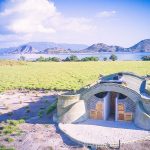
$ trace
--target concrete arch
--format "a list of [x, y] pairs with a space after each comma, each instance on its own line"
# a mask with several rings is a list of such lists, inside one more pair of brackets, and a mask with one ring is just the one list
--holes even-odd
[[101, 92], [110, 91], [117, 92], [125, 95], [135, 102], [135, 103], [140, 100], [141, 96], [136, 92], [134, 90], [130, 89], [129, 88], [119, 84], [106, 83], [100, 84], [99, 83], [94, 86], [84, 90], [81, 94], [81, 98], [80, 99], [84, 100], [88, 100], [91, 96], [96, 94], [97, 93]]

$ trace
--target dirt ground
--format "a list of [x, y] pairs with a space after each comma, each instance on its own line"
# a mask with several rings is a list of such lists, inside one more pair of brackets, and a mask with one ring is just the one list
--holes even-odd
[[[8, 119], [13, 119], [17, 120], [20, 119], [24, 119], [25, 123], [19, 125], [19, 129], [21, 130], [21, 134], [17, 135], [12, 134], [0, 136], [0, 145], [3, 145], [9, 148], [9, 147], [13, 148], [17, 150], [86, 150], [88, 149], [72, 141], [64, 134], [60, 131], [56, 123], [53, 122], [53, 115], [52, 113], [47, 115], [46, 113], [47, 107], [56, 101], [57, 97], [57, 95], [62, 93], [63, 92], [49, 91], [34, 91], [22, 90], [24, 91], [12, 90], [14, 91], [10, 91], [3, 93], [0, 94], [0, 125], [5, 121]], [[121, 145], [121, 150], [149, 150], [150, 145], [150, 141], [141, 141], [143, 142], [129, 143], [131, 144]], [[8, 136], [14, 140], [10, 142], [9, 142], [5, 140]], [[105, 149], [114, 149], [112, 148], [101, 148], [102, 150]]]

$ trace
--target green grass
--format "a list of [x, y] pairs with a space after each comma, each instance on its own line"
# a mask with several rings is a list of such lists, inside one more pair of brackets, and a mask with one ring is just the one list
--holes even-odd
[[46, 113], [47, 115], [51, 113], [52, 111], [56, 109], [57, 105], [57, 102], [56, 102], [52, 104], [47, 108]]
[[13, 148], [6, 148], [4, 145], [0, 145], [0, 150], [16, 150]]
[[1, 92], [5, 90], [12, 89], [24, 89], [22, 88], [31, 89], [37, 89], [58, 90], [76, 90], [80, 88], [97, 80], [99, 75], [100, 74], [107, 75], [105, 74], [113, 73], [121, 71], [127, 71], [134, 72], [140, 75], [150, 74], [150, 61], [145, 62], [143, 61], [117, 61], [113, 62], [31, 62], [27, 63], [24, 65], [0, 65], [0, 90]]
[[4, 135], [16, 133], [20, 132], [20, 131], [18, 127], [19, 124], [25, 123], [26, 122], [22, 119], [18, 120], [8, 120], [3, 124], [1, 130], [0, 128], [1, 133], [0, 131], [1, 135], [5, 134]]
[[4, 140], [10, 143], [14, 141], [14, 139], [9, 137], [8, 137]]

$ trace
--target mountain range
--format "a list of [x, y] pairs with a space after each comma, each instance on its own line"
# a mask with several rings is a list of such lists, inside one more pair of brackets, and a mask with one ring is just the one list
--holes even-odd
[[107, 52], [150, 52], [150, 39], [145, 39], [132, 46], [128, 48], [126, 48], [114, 45], [109, 45], [102, 43], [97, 43], [90, 46], [82, 44], [68, 44], [62, 43], [44, 42], [32, 42], [16, 47], [8, 48], [4, 48], [0, 49], [0, 54], [43, 54], [62, 53], [88, 53]]
[[101, 43], [94, 44], [85, 49], [84, 49], [79, 52], [87, 52], [85, 53], [92, 52], [150, 52], [150, 39], [147, 39], [143, 40], [132, 46], [128, 48], [124, 48], [119, 46], [113, 45], [115, 46], [109, 45], [108, 45]]

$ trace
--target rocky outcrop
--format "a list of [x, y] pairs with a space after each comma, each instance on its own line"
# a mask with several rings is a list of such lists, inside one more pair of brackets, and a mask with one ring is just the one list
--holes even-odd
[[143, 40], [136, 44], [128, 48], [124, 48], [119, 46], [108, 45], [101, 43], [94, 44], [89, 47], [85, 49], [80, 51], [81, 52], [91, 52], [89, 53], [94, 52], [150, 52], [150, 39], [147, 39]]

